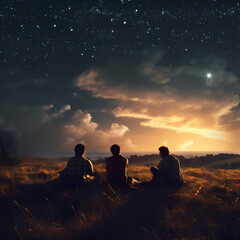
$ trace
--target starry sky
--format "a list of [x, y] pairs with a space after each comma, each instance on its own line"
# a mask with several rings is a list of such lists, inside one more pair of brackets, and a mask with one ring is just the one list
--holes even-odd
[[192, 151], [238, 151], [240, 138], [240, 67], [240, 1], [211, 0], [207, 1], [165, 0], [116, 0], [112, 1], [96, 0], [81, 1], [67, 0], [4, 0], [0, 10], [1, 30], [0, 67], [0, 124], [12, 126], [18, 132], [21, 152], [31, 154], [44, 154], [70, 152], [78, 142], [85, 143], [89, 152], [108, 150], [111, 144], [116, 143], [120, 144], [124, 151], [154, 151], [161, 145], [167, 145], [171, 150]]

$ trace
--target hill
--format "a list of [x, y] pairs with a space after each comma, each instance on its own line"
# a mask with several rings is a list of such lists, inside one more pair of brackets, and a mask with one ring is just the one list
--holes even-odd
[[[240, 155], [238, 154], [221, 153], [216, 155], [210, 154], [205, 155], [207, 156], [198, 156], [187, 158], [181, 155], [176, 155], [176, 156], [180, 161], [182, 166], [185, 167], [204, 167], [211, 168], [232, 169], [240, 169]], [[159, 161], [159, 155], [155, 154], [151, 154], [153, 155], [147, 155], [141, 156], [133, 155], [129, 157], [129, 161], [137, 165], [142, 164], [155, 163], [156, 165]]]
[[[101, 177], [98, 182], [87, 187], [73, 190], [64, 188], [56, 182], [57, 172], [65, 166], [67, 160], [51, 160], [27, 159], [17, 166], [1, 168], [0, 173], [0, 239], [7, 239], [240, 239], [240, 204], [239, 200], [240, 192], [240, 170], [209, 169], [204, 167], [182, 167], [186, 183], [179, 191], [146, 187], [133, 190], [126, 194], [119, 193], [110, 188], [104, 178], [104, 164], [100, 161], [93, 164]], [[136, 177], [147, 180], [151, 178], [149, 167], [152, 163], [156, 164], [159, 159], [142, 161], [131, 161], [128, 170], [130, 176]]]

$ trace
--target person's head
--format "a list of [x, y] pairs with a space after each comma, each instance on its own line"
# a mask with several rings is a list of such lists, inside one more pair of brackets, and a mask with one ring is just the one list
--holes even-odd
[[77, 156], [81, 156], [85, 154], [85, 146], [82, 144], [78, 144], [76, 145], [74, 151], [75, 149], [75, 155]]
[[119, 155], [120, 153], [120, 146], [116, 144], [115, 144], [111, 146], [110, 150], [113, 155]]
[[163, 146], [160, 146], [162, 147], [158, 147], [160, 148], [158, 149], [160, 153], [159, 153], [161, 157], [165, 157], [165, 156], [169, 155], [169, 149], [167, 147]]

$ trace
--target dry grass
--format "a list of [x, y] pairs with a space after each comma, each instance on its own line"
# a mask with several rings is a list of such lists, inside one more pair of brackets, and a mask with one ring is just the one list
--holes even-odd
[[[186, 185], [181, 189], [177, 191], [166, 189], [158, 189], [150, 187], [137, 189], [127, 194], [121, 194], [111, 189], [102, 177], [99, 182], [83, 188], [72, 190], [63, 188], [56, 180], [57, 172], [64, 168], [66, 161], [60, 160], [49, 160], [39, 161], [32, 159], [27, 159], [19, 165], [0, 169], [0, 208], [1, 214], [0, 218], [1, 224], [0, 239], [9, 239], [240, 239], [240, 205], [239, 201], [240, 191], [240, 170], [211, 170], [203, 168], [189, 168], [183, 169]], [[142, 179], [151, 179], [148, 162], [143, 164], [130, 165], [128, 171], [130, 176]], [[97, 171], [104, 176], [104, 165], [99, 163], [94, 166]]]

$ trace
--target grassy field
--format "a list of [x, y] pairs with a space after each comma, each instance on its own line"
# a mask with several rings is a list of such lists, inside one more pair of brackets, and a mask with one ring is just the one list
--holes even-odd
[[[63, 188], [56, 180], [58, 171], [65, 167], [67, 161], [61, 160], [47, 160], [25, 159], [20, 165], [8, 167], [1, 167], [0, 174], [0, 239], [109, 239], [113, 240], [120, 239], [240, 239], [240, 170], [217, 170], [202, 168], [187, 168], [183, 169], [186, 185], [179, 190], [164, 189], [149, 187], [136, 188], [128, 193], [122, 194], [113, 190], [106, 182], [104, 176], [104, 164], [98, 163], [94, 165], [95, 171], [99, 172], [100, 178], [95, 184], [79, 189], [72, 190]], [[147, 180], [151, 178], [149, 167], [159, 161], [155, 159], [154, 163], [148, 162], [130, 164], [128, 170], [129, 175]]]

